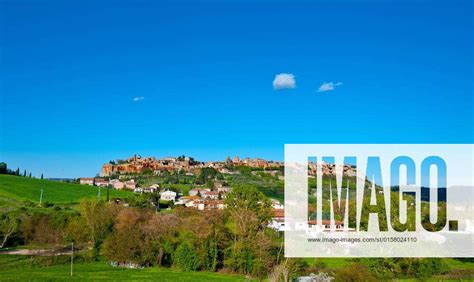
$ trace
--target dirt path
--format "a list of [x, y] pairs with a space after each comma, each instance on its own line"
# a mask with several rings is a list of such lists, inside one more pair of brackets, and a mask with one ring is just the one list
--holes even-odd
[[60, 252], [52, 253], [51, 250], [44, 250], [40, 249], [36, 250], [32, 249], [21, 249], [17, 250], [14, 250], [10, 251], [0, 252], [0, 254], [17, 255], [24, 255], [43, 256], [51, 256], [56, 255], [54, 256], [63, 255], [68, 255], [72, 253], [70, 252]]

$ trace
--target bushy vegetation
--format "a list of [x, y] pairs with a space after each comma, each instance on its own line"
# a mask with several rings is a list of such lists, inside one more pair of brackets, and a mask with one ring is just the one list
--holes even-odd
[[439, 275], [447, 273], [450, 269], [448, 264], [445, 260], [438, 258], [374, 258], [370, 259], [358, 259], [359, 262], [369, 267], [371, 271], [377, 278], [382, 279], [407, 278], [414, 277], [422, 279], [431, 277], [434, 275]]

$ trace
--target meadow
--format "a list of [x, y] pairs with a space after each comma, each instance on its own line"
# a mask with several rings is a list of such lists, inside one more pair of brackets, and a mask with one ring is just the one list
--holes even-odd
[[15, 255], [0, 255], [0, 281], [18, 280], [39, 281], [64, 280], [75, 280], [79, 281], [88, 280], [142, 280], [177, 281], [246, 281], [245, 277], [241, 275], [234, 275], [206, 272], [186, 272], [169, 268], [157, 267], [141, 269], [130, 269], [114, 267], [104, 261], [86, 263], [86, 262], [77, 263], [73, 265], [73, 275], [71, 278], [70, 269], [70, 264], [66, 263], [49, 266], [32, 266], [31, 259], [29, 256]]
[[[74, 183], [68, 183], [56, 181], [44, 180], [26, 177], [21, 177], [9, 175], [0, 175], [0, 206], [9, 203], [29, 201], [35, 203], [39, 203], [41, 194], [41, 189], [43, 189], [42, 203], [47, 202], [57, 204], [74, 204], [85, 198], [98, 198], [98, 187], [78, 184]], [[133, 192], [110, 189], [110, 198], [122, 198], [127, 197], [133, 194]], [[101, 199], [105, 200], [107, 192], [105, 188], [101, 188]]]
[[[253, 279], [240, 275], [229, 274], [210, 272], [189, 272], [171, 268], [159, 267], [155, 267], [139, 269], [132, 269], [113, 267], [105, 261], [87, 262], [75, 262], [73, 265], [73, 276], [71, 277], [70, 271], [69, 256], [63, 256], [59, 259], [62, 263], [47, 263], [46, 260], [54, 260], [49, 258], [33, 257], [22, 255], [10, 255], [0, 254], [0, 281], [26, 280], [33, 281], [76, 280], [78, 281], [91, 280], [148, 280], [171, 281], [254, 281]], [[470, 281], [465, 278], [471, 276], [474, 268], [474, 262], [455, 260], [457, 259], [445, 259], [451, 270], [449, 274], [422, 280], [425, 281]], [[329, 268], [334, 270], [347, 267], [354, 263], [354, 259], [334, 258], [325, 258], [321, 259], [304, 259], [310, 265], [321, 263], [325, 264]], [[410, 279], [397, 279], [393, 281], [417, 281], [419, 280], [408, 278]]]

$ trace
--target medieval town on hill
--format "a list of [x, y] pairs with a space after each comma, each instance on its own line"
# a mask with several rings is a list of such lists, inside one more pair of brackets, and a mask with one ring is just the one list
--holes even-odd
[[[204, 169], [211, 170], [221, 174], [240, 174], [240, 170], [235, 167], [246, 167], [252, 169], [261, 170], [273, 175], [275, 175], [283, 169], [283, 162], [268, 161], [257, 158], [256, 159], [246, 158], [242, 160], [238, 157], [232, 159], [229, 157], [224, 161], [220, 161], [200, 162], [191, 157], [179, 156], [181, 157], [169, 157], [158, 159], [151, 157], [142, 157], [139, 155], [135, 155], [127, 159], [112, 161], [103, 165], [100, 176], [91, 178], [85, 177], [79, 179], [80, 184], [111, 188], [120, 190], [125, 189], [133, 190], [136, 193], [159, 193], [160, 199], [174, 204], [174, 206], [179, 205], [195, 208], [199, 210], [212, 209], [223, 209], [225, 196], [233, 189], [226, 182], [215, 178], [205, 180], [213, 185], [207, 183], [197, 184], [184, 195], [183, 193], [170, 188], [165, 185], [157, 183], [153, 183], [149, 185], [145, 185], [139, 181], [148, 178], [159, 178], [174, 173], [189, 177], [193, 177], [198, 174]], [[274, 200], [276, 206], [282, 205], [276, 200]], [[255, 175], [255, 170], [251, 172]]]
[[[84, 177], [79, 179], [80, 184], [120, 190], [125, 189], [141, 194], [158, 194], [160, 200], [166, 207], [177, 206], [202, 210], [224, 209], [227, 194], [232, 191], [232, 185], [223, 175], [230, 177], [239, 175], [244, 171], [254, 176], [266, 175], [282, 182], [284, 171], [284, 162], [270, 161], [259, 158], [249, 158], [241, 159], [237, 156], [232, 159], [228, 157], [223, 161], [200, 162], [191, 157], [182, 156], [176, 157], [168, 157], [159, 159], [152, 157], [142, 157], [136, 154], [124, 160], [111, 161], [102, 166], [100, 176], [94, 177]], [[191, 181], [192, 185], [184, 191], [166, 183], [158, 181], [170, 175], [176, 175], [196, 180], [196, 176], [202, 175], [204, 170], [210, 172], [203, 181]], [[284, 230], [284, 206], [279, 199], [271, 198], [273, 217], [269, 227], [279, 231]], [[322, 174], [327, 175], [335, 175], [335, 164], [320, 163]], [[343, 169], [345, 176], [355, 176], [356, 171], [354, 166], [344, 164]], [[308, 176], [314, 178], [317, 172], [317, 163], [309, 161]]]

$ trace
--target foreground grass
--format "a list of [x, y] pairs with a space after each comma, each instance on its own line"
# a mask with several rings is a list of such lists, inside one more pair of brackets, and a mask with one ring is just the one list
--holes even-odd
[[115, 280], [119, 281], [128, 280], [144, 280], [167, 281], [246, 281], [243, 276], [204, 272], [183, 272], [178, 270], [166, 268], [162, 268], [130, 269], [114, 267], [105, 262], [79, 263], [74, 264], [73, 273], [73, 277], [70, 276], [70, 264], [64, 264], [49, 266], [32, 266], [29, 262], [30, 256], [4, 255], [0, 255], [0, 281], [9, 281], [13, 280], [32, 281], [71, 280], [83, 281], [84, 280]]
[[[464, 259], [444, 258], [443, 261], [447, 264], [449, 268], [449, 272], [445, 274], [436, 276], [429, 278], [421, 279], [424, 281], [474, 281], [474, 260], [470, 259]], [[364, 264], [363, 262], [359, 262], [358, 259], [348, 258], [305, 258], [304, 261], [310, 266], [318, 266], [324, 265], [324, 269], [338, 270], [349, 266], [354, 263], [360, 263]], [[420, 279], [412, 278], [406, 278], [402, 279], [395, 279], [392, 281], [420, 281]], [[323, 268], [323, 272], [325, 271]]]
[[[34, 257], [22, 255], [10, 255], [0, 254], [0, 281], [22, 280], [35, 281], [68, 280], [75, 280], [79, 281], [86, 280], [144, 280], [167, 281], [248, 281], [244, 276], [206, 272], [185, 272], [170, 268], [161, 268], [153, 267], [142, 269], [131, 269], [112, 267], [106, 261], [94, 262], [75, 262], [73, 270], [73, 277], [70, 276], [69, 256], [63, 256], [54, 258], [50, 257]], [[471, 281], [474, 276], [474, 262], [467, 260], [462, 261], [448, 258], [444, 260], [450, 265], [450, 272], [444, 275], [423, 279], [426, 281]], [[320, 259], [307, 259], [307, 263], [312, 264], [317, 262], [323, 262], [329, 268], [335, 270], [346, 267], [355, 262], [353, 259], [345, 258], [324, 258]], [[412, 278], [406, 279], [396, 279], [392, 281], [420, 281]]]
[[[78, 203], [82, 198], [97, 198], [98, 192], [98, 187], [45, 180], [7, 175], [0, 175], [0, 204], [3, 205], [15, 204], [11, 201], [30, 201], [35, 203], [39, 203], [41, 191], [43, 188], [43, 202], [48, 202], [56, 204]], [[118, 197], [120, 198], [127, 197], [133, 194], [132, 192], [110, 189], [110, 197]], [[106, 189], [102, 188], [101, 191], [101, 198], [106, 199]]]
[[314, 266], [321, 265], [321, 264], [328, 268], [335, 269], [342, 268], [348, 266], [354, 262], [355, 261], [351, 258], [303, 258], [302, 260], [306, 262], [309, 266]]

